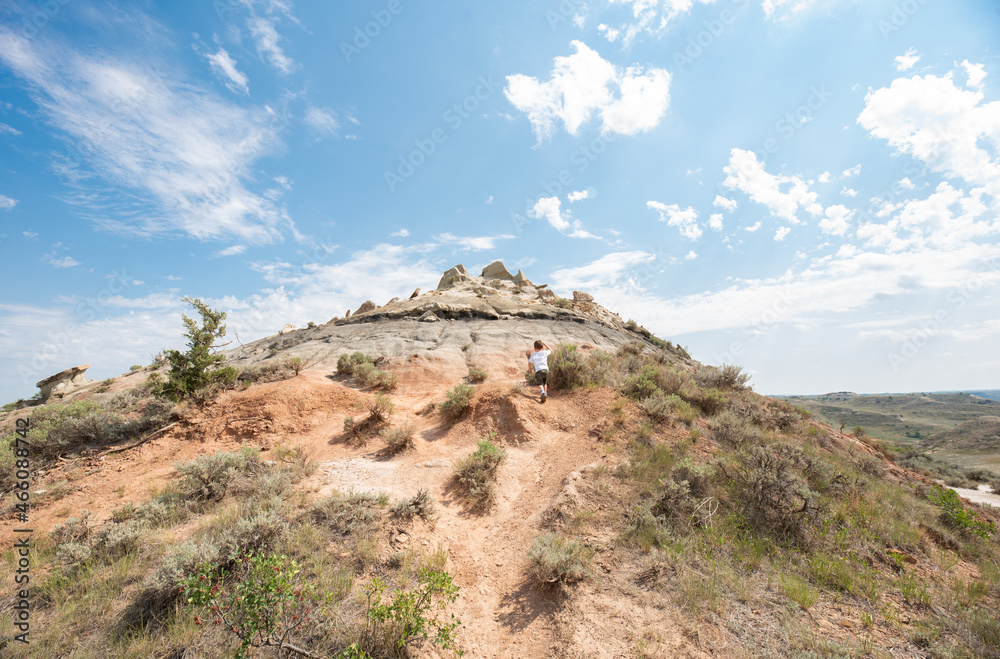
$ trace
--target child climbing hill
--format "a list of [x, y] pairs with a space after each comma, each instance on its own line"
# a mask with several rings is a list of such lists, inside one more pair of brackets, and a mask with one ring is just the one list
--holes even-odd
[[535, 381], [540, 387], [540, 402], [544, 403], [547, 398], [547, 382], [548, 368], [547, 361], [548, 357], [551, 353], [551, 349], [547, 344], [540, 340], [534, 341], [534, 352], [530, 354], [528, 359], [530, 367], [535, 376]]

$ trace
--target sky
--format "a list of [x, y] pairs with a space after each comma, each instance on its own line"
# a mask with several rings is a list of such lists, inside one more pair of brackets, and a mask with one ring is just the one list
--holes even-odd
[[10, 0], [0, 4], [0, 256], [6, 284], [0, 293], [0, 400], [30, 397], [37, 381], [68, 367], [90, 362], [89, 378], [110, 378], [168, 348], [182, 348], [183, 297], [199, 297], [228, 313], [230, 337], [245, 342], [274, 334], [285, 324], [323, 323], [370, 299], [378, 304], [436, 285], [443, 271], [461, 262], [473, 274], [497, 258], [567, 297], [577, 289], [710, 364], [740, 363], [762, 394], [799, 394], [1000, 388], [1000, 219], [1000, 4], [994, 0], [511, 0], [498, 4], [394, 0], [336, 3], [283, 0], [174, 0], [170, 1]]

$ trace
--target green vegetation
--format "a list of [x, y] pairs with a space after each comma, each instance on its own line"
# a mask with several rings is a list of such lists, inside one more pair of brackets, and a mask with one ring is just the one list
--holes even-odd
[[397, 385], [397, 376], [377, 368], [374, 361], [371, 357], [360, 352], [355, 352], [349, 355], [345, 353], [338, 358], [337, 369], [338, 374], [345, 375], [352, 375], [354, 379], [359, 385], [383, 391], [394, 391]]
[[386, 428], [381, 431], [380, 435], [386, 446], [386, 451], [391, 454], [395, 454], [415, 447], [414, 432], [414, 428], [413, 424], [406, 424], [390, 428]]
[[484, 370], [474, 367], [469, 367], [469, 381], [475, 384], [481, 383], [487, 380], [488, 376]]
[[465, 490], [467, 502], [471, 508], [481, 511], [488, 511], [495, 502], [495, 484], [499, 468], [507, 456], [506, 452], [491, 442], [492, 437], [479, 440], [477, 449], [457, 462], [454, 467], [453, 478], [460, 487]]
[[568, 299], [562, 298], [555, 298], [551, 303], [552, 305], [562, 309], [571, 309], [573, 305], [572, 301]]
[[534, 539], [528, 554], [529, 562], [529, 574], [536, 582], [544, 584], [568, 584], [582, 580], [588, 576], [594, 552], [583, 543], [554, 534], [543, 534]]
[[202, 300], [185, 297], [184, 301], [193, 306], [201, 318], [201, 325], [186, 315], [182, 316], [186, 331], [188, 349], [185, 353], [175, 350], [168, 350], [164, 352], [169, 368], [167, 380], [163, 381], [158, 374], [150, 375], [150, 389], [156, 394], [175, 402], [190, 397], [205, 398], [214, 393], [216, 387], [234, 383], [238, 374], [234, 367], [219, 366], [225, 359], [224, 355], [214, 353], [215, 341], [226, 334], [225, 318], [227, 313], [211, 309]]
[[367, 411], [367, 416], [359, 421], [355, 421], [353, 417], [346, 417], [344, 424], [344, 430], [347, 435], [365, 445], [371, 437], [380, 433], [386, 426], [394, 410], [394, 406], [387, 394], [378, 394], [372, 398], [367, 398], [355, 405], [360, 410]]
[[469, 408], [471, 404], [471, 399], [474, 389], [473, 385], [463, 384], [459, 384], [447, 393], [447, 400], [441, 403], [437, 407], [438, 411], [447, 418], [451, 420], [456, 420], [462, 416]]

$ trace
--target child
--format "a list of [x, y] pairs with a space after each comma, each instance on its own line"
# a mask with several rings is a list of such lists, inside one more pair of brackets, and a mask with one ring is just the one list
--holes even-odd
[[548, 372], [547, 359], [551, 352], [551, 348], [541, 340], [534, 341], [534, 352], [530, 354], [528, 359], [530, 368], [535, 374], [535, 381], [540, 385], [540, 402], [544, 403], [547, 398], [547, 376]]

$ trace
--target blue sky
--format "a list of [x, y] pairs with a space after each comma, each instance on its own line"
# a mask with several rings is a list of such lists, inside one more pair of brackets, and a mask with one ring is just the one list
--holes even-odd
[[497, 258], [567, 295], [577, 288], [710, 363], [739, 362], [763, 393], [876, 392], [999, 387], [1000, 199], [1000, 6], [996, 1], [708, 0], [579, 0], [488, 3], [385, 1], [346, 3], [239, 0], [107, 3], [84, 0], [13, 1], [0, 7], [0, 245], [7, 284], [0, 296], [0, 399], [31, 396], [37, 379], [87, 361], [92, 379], [113, 376], [181, 343], [182, 296], [198, 296], [225, 310], [243, 342], [275, 333], [286, 323], [324, 322], [370, 299], [377, 303], [435, 286], [441, 272], [459, 262], [474, 272]]

